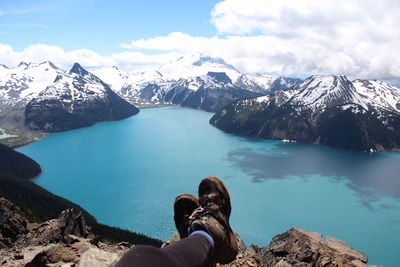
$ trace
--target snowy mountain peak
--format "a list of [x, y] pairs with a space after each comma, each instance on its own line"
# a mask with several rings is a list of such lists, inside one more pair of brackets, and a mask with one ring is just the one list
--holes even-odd
[[69, 73], [59, 73], [53, 83], [48, 86], [28, 102], [25, 109], [25, 125], [31, 129], [51, 132], [67, 130], [92, 125], [99, 121], [118, 120], [136, 114], [138, 109], [119, 97], [111, 90], [109, 86], [97, 77], [80, 66], [76, 62]]
[[334, 85], [342, 83], [351, 83], [346, 76], [342, 75], [312, 75], [303, 82], [321, 83], [321, 86], [332, 85]]
[[39, 65], [44, 65], [50, 67], [50, 68], [58, 70], [59, 68], [56, 66], [50, 61], [47, 61], [43, 62]]
[[294, 95], [292, 103], [314, 109], [327, 108], [338, 105], [349, 104], [356, 104], [361, 105], [364, 109], [368, 109], [367, 104], [363, 101], [361, 96], [357, 93], [352, 83], [348, 80], [346, 76], [330, 75], [325, 75], [321, 76], [311, 76], [301, 83], [294, 87], [294, 90], [299, 91]]
[[193, 66], [201, 66], [208, 63], [211, 64], [218, 64], [226, 67], [229, 69], [231, 69], [237, 71], [237, 69], [233, 66], [232, 65], [227, 63], [221, 58], [215, 58], [207, 56], [204, 56], [200, 55], [200, 58], [192, 63]]
[[115, 92], [119, 92], [129, 78], [129, 74], [128, 73], [121, 70], [118, 67], [114, 66], [112, 67], [108, 67], [92, 70], [92, 73], [97, 77], [101, 78], [101, 80], [108, 84]]
[[261, 93], [265, 93], [269, 91], [271, 86], [273, 83], [278, 77], [276, 76], [267, 75], [255, 74], [241, 74], [234, 83], [237, 86], [255, 92]]
[[354, 80], [353, 84], [356, 90], [363, 98], [368, 100], [374, 107], [379, 107], [394, 112], [400, 112], [400, 89], [385, 82], [376, 80]]
[[[48, 61], [40, 62], [42, 63], [37, 63], [29, 62], [29, 63], [22, 61], [14, 68], [16, 70], [21, 71], [38, 68], [49, 68], [57, 70], [59, 70], [59, 68], [55, 66], [52, 62]], [[13, 69], [4, 65], [1, 65], [8, 69]]]
[[296, 89], [300, 89], [307, 90], [316, 89], [325, 91], [329, 92], [342, 89], [344, 88], [348, 88], [352, 87], [352, 83], [348, 80], [346, 76], [328, 75], [313, 75], [305, 80], [301, 83], [296, 86]]
[[188, 55], [182, 57], [177, 60], [163, 65], [158, 68], [158, 71], [162, 73], [163, 75], [172, 79], [178, 80], [182, 78], [187, 78], [197, 76], [207, 75], [208, 72], [225, 72], [229, 77], [233, 81], [237, 79], [240, 75], [239, 71], [231, 65], [227, 63], [221, 58], [214, 58], [198, 54]]
[[[380, 114], [385, 111], [400, 113], [400, 89], [382, 81], [372, 80], [356, 80], [352, 82], [348, 80], [346, 76], [339, 75], [311, 76], [291, 89], [284, 92], [288, 97], [286, 101], [299, 110], [307, 109], [315, 113], [325, 109], [337, 106], [342, 106], [343, 108], [350, 107], [361, 106], [364, 111], [377, 112]], [[257, 102], [270, 102], [271, 96], [257, 98]]]
[[84, 69], [79, 63], [74, 63], [74, 64], [69, 73], [71, 74], [76, 73], [74, 74], [78, 74], [82, 76], [86, 76], [89, 75], [89, 72]]
[[90, 80], [94, 81], [98, 83], [104, 83], [102, 80], [95, 75], [83, 68], [79, 63], [75, 63], [68, 74], [74, 74], [84, 78], [88, 80]]
[[21, 108], [34, 97], [36, 96], [48, 86], [53, 83], [57, 76], [57, 75], [65, 73], [50, 62], [46, 61], [39, 64], [22, 62], [17, 66], [13, 68], [3, 68], [0, 72], [0, 86], [2, 89], [0, 93], [1, 102], [0, 103], [0, 109]]
[[19, 69], [23, 69], [23, 70], [27, 69], [30, 65], [30, 63], [27, 63], [23, 61], [19, 63], [17, 67]]

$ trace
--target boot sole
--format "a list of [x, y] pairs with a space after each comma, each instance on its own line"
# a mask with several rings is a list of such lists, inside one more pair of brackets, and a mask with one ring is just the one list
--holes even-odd
[[186, 223], [187, 222], [189, 217], [193, 212], [195, 209], [199, 207], [199, 202], [198, 198], [192, 195], [188, 194], [182, 194], [178, 196], [177, 196], [174, 202], [174, 217], [175, 225], [177, 229], [181, 239], [187, 237], [188, 235], [184, 228]]
[[225, 213], [226, 217], [229, 221], [231, 210], [230, 196], [223, 182], [218, 178], [214, 176], [211, 176], [204, 178], [201, 182], [199, 186], [198, 193], [200, 199], [202, 196], [210, 194], [215, 189], [221, 196], [224, 200], [223, 207], [221, 207], [221, 210]]

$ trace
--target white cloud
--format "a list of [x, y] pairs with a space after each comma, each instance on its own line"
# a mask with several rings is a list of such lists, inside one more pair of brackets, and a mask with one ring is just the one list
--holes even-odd
[[193, 53], [198, 52], [221, 57], [225, 59], [243, 71], [260, 72], [273, 72], [284, 75], [290, 75], [294, 73], [313, 74], [344, 74], [359, 78], [372, 78], [400, 80], [400, 32], [398, 28], [400, 21], [400, 2], [396, 0], [326, 0], [322, 1], [308, 0], [226, 0], [217, 4], [211, 13], [211, 20], [220, 35], [209, 38], [191, 36], [184, 33], [175, 32], [165, 36], [146, 39], [135, 40], [123, 47], [138, 49], [147, 49]]
[[231, 33], [240, 34], [258, 31], [264, 34], [289, 38], [296, 36], [315, 37], [331, 39], [335, 37], [344, 37], [349, 33], [353, 36], [364, 39], [391, 38], [393, 34], [400, 36], [396, 26], [398, 25], [400, 12], [400, 2], [396, 0], [383, 0], [379, 1], [371, 0], [326, 0], [322, 1], [308, 0], [226, 0], [217, 4], [211, 13], [212, 17], [211, 20], [215, 25], [218, 31], [222, 33]]
[[38, 63], [46, 61], [50, 61], [59, 67], [66, 70], [70, 68], [76, 61], [88, 68], [109, 67], [116, 65], [130, 71], [139, 68], [149, 67], [166, 63], [178, 58], [183, 55], [178, 53], [166, 53], [159, 55], [147, 55], [143, 53], [135, 52], [126, 52], [116, 53], [109, 56], [103, 56], [95, 52], [88, 49], [80, 49], [67, 52], [63, 49], [57, 46], [41, 44], [31, 45], [19, 52], [15, 51], [11, 45], [0, 44], [0, 63], [11, 67], [20, 63], [21, 61]]
[[[103, 56], [90, 50], [84, 49], [66, 52], [61, 47], [44, 45], [32, 45], [19, 52], [14, 51], [10, 46], [0, 45], [0, 63], [14, 65], [21, 61], [38, 61], [49, 60], [65, 68], [76, 62], [93, 68], [116, 65], [128, 70], [141, 67], [151, 66], [168, 62], [183, 54], [201, 53], [216, 57], [220, 57], [244, 72], [269, 72], [281, 75], [306, 74], [344, 74], [354, 78], [363, 78], [393, 80], [400, 81], [400, 32], [397, 27], [400, 23], [400, 0], [327, 0], [321, 1], [307, 0], [225, 0], [217, 4], [212, 11], [210, 20], [214, 25], [218, 34], [212, 37], [193, 36], [180, 32], [173, 32], [165, 36], [136, 40], [120, 46], [134, 51]], [[136, 51], [145, 49], [155, 51], [156, 55], [150, 55]]]

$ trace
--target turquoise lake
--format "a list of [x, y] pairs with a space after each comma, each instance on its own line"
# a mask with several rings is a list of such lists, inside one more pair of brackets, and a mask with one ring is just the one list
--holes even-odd
[[102, 223], [129, 229], [165, 240], [175, 231], [173, 220], [173, 200], [182, 192], [196, 194], [198, 183], [206, 176], [214, 175], [223, 179], [230, 192], [232, 200], [231, 226], [247, 244], [267, 245], [273, 236], [295, 226], [343, 239], [356, 249], [368, 254], [370, 264], [383, 264], [388, 267], [400, 267], [400, 154], [355, 152], [331, 149], [325, 146], [245, 138], [227, 134], [211, 126], [208, 122], [213, 114], [201, 111], [177, 107], [143, 109], [139, 114], [123, 121], [100, 123], [92, 127], [54, 134], [43, 140], [18, 149], [36, 160], [43, 167], [43, 174], [33, 181], [54, 193], [77, 203], [94, 215]]

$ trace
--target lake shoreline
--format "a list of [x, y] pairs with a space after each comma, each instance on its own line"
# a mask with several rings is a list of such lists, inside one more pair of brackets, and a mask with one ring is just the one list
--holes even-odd
[[[42, 132], [38, 131], [34, 131], [26, 129], [12, 128], [0, 128], [0, 143], [14, 149], [22, 147], [44, 139], [48, 137], [51, 133]], [[135, 104], [140, 110], [154, 108], [175, 107], [180, 105], [170, 104]], [[81, 128], [92, 127], [98, 123], [88, 126]], [[135, 114], [125, 119], [126, 119], [139, 114]], [[97, 122], [100, 123], [102, 122]], [[76, 129], [71, 129], [74, 130]], [[68, 131], [63, 131], [66, 132]]]

